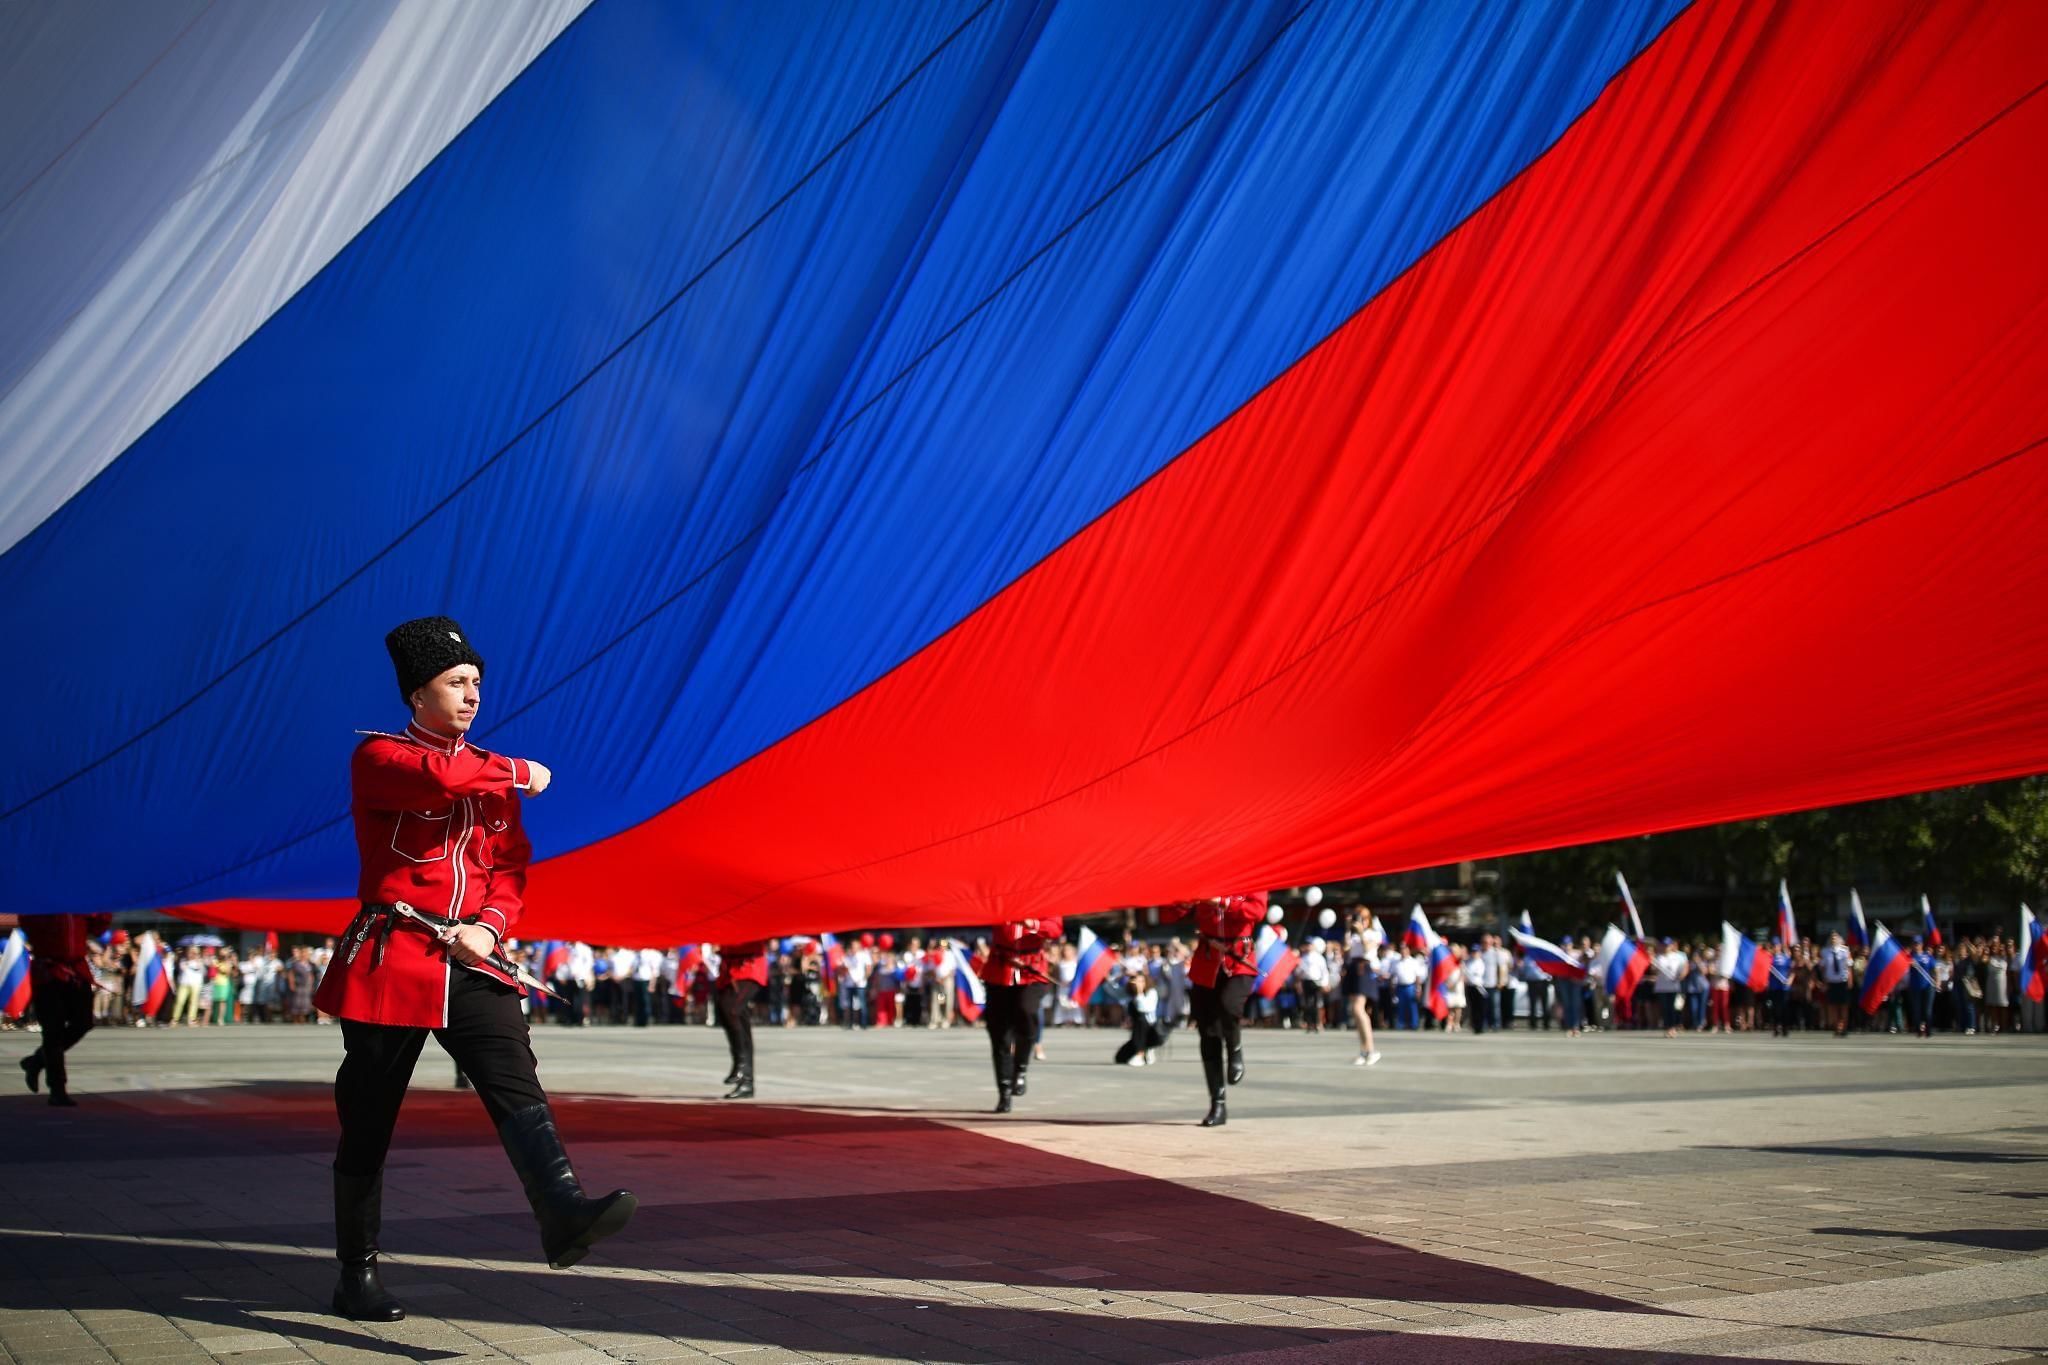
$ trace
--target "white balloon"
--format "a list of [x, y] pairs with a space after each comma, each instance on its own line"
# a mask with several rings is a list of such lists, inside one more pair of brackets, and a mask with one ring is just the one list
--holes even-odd
[[1312, 908], [1319, 905], [1323, 899], [1323, 892], [1320, 886], [1310, 886], [1304, 894], [1305, 903]]
[[1318, 916], [1318, 925], [1327, 930], [1334, 926], [1337, 918], [1335, 910], [1325, 907]]
[[1267, 913], [1267, 923], [1272, 924], [1280, 924], [1285, 914], [1280, 906], [1271, 906]]

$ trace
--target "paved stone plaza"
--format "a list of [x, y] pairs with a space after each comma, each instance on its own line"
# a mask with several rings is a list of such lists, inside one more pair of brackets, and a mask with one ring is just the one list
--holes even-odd
[[[1203, 1100], [1192, 1040], [1150, 1070], [1109, 1065], [1119, 1034], [1059, 1031], [1017, 1115], [994, 1119], [985, 1041], [979, 1033], [763, 1031], [759, 1102], [718, 1103], [724, 1046], [710, 1028], [541, 1030], [535, 1045], [585, 1183], [637, 1191], [640, 1217], [574, 1271], [548, 1271], [510, 1171], [474, 1097], [452, 1091], [446, 1059], [428, 1047], [388, 1170], [385, 1276], [412, 1316], [386, 1328], [329, 1318], [332, 1027], [96, 1032], [74, 1056], [80, 1110], [54, 1110], [16, 1088], [0, 1101], [0, 1362], [520, 1359], [554, 1364], [716, 1358], [751, 1365], [797, 1360], [1252, 1362], [1601, 1360], [1998, 1361], [2048, 1350], [2048, 1048], [2038, 1039], [1536, 1037], [1394, 1037], [1379, 1068], [1355, 1069], [1344, 1037], [1256, 1032], [1226, 1130], [1195, 1128]], [[0, 1076], [35, 1041], [0, 1034]]]

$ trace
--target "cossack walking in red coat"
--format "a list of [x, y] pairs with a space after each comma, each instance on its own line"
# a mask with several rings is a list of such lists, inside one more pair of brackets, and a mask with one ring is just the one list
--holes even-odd
[[[530, 784], [530, 765], [413, 724], [400, 734], [370, 733], [356, 749], [351, 762], [352, 811], [360, 862], [358, 898], [366, 907], [405, 904], [438, 917], [475, 923], [502, 940], [520, 919], [530, 846], [521, 824], [521, 793]], [[422, 926], [367, 911], [358, 915], [338, 945], [314, 1001], [328, 1015], [361, 1022], [432, 1028], [446, 1027], [453, 966], [444, 945]], [[467, 968], [517, 988], [518, 982], [489, 964]]]
[[1258, 976], [1254, 936], [1267, 915], [1268, 897], [1265, 892], [1236, 894], [1166, 907], [1160, 917], [1167, 922], [1192, 917], [1199, 940], [1189, 970], [1191, 1015], [1200, 1035], [1200, 1053], [1211, 1104], [1201, 1126], [1221, 1126], [1227, 1122], [1226, 1088], [1242, 1081], [1246, 1070], [1241, 1041], [1241, 1016]]
[[1016, 986], [1051, 983], [1053, 979], [1047, 957], [1047, 946], [1060, 940], [1064, 931], [1062, 918], [1016, 920], [995, 926], [990, 933], [988, 955], [977, 964], [977, 973], [985, 984], [992, 986]]
[[973, 969], [987, 987], [983, 1021], [989, 1035], [998, 1093], [997, 1113], [1011, 1112], [1013, 1098], [1027, 1094], [1029, 1065], [1035, 1048], [1040, 1009], [1054, 981], [1046, 950], [1063, 936], [1063, 919], [1054, 917], [1012, 921], [994, 926], [989, 936], [987, 954], [973, 963]]

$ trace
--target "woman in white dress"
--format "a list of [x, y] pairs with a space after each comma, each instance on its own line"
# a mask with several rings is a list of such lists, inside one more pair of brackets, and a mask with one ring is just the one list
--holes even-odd
[[1465, 950], [1460, 946], [1452, 948], [1453, 960], [1446, 980], [1445, 995], [1448, 1011], [1445, 1026], [1445, 1032], [1461, 1031], [1467, 1002], [1465, 979]]

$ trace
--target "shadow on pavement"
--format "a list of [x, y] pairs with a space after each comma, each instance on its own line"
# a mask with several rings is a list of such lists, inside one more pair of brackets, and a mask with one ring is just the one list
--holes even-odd
[[1817, 1227], [1812, 1232], [1826, 1235], [1898, 1238], [1911, 1241], [1944, 1243], [1989, 1249], [2025, 1252], [2048, 1250], [2048, 1229], [1965, 1229], [1910, 1231], [1839, 1227]]
[[[1203, 1309], [1239, 1310], [1251, 1296], [1278, 1296], [1341, 1319], [1357, 1299], [1659, 1314], [1662, 1310], [1401, 1246], [1215, 1190], [1150, 1178], [917, 1115], [556, 1095], [560, 1123], [586, 1185], [631, 1184], [644, 1200], [634, 1224], [585, 1263], [601, 1273], [408, 1264], [407, 1256], [523, 1261], [537, 1257], [533, 1229], [474, 1096], [426, 1089], [409, 1096], [393, 1151], [384, 1232], [388, 1283], [420, 1316], [580, 1330], [618, 1330], [808, 1352], [898, 1354], [941, 1361], [1052, 1360], [1107, 1353], [1125, 1361], [1161, 1361], [1354, 1342], [1361, 1356], [1416, 1340], [1382, 1330], [1315, 1325], [1311, 1318], [1230, 1322]], [[0, 1309], [133, 1307], [238, 1331], [274, 1331], [334, 1345], [400, 1346], [352, 1323], [277, 1321], [266, 1314], [319, 1312], [331, 1287], [325, 1157], [334, 1141], [331, 1093], [323, 1085], [269, 1083], [94, 1097], [79, 1111], [49, 1111], [25, 1095], [0, 1100], [8, 1159], [0, 1190], [25, 1181], [45, 1190], [89, 1183], [134, 1194], [136, 1216], [112, 1227], [84, 1207], [48, 1199], [0, 1204]], [[166, 1190], [166, 1159], [290, 1156], [304, 1183], [261, 1192]], [[404, 1184], [491, 1199], [492, 1212], [406, 1209]], [[1184, 1312], [1150, 1303], [1115, 1314], [1120, 1299], [1165, 1292], [1212, 1296], [1219, 1302]], [[1501, 1347], [1459, 1338], [1460, 1359], [1485, 1361], [1546, 1355], [1542, 1346]], [[439, 1184], [450, 1147], [492, 1149], [482, 1162]], [[1585, 1359], [1647, 1359], [1631, 1352], [1573, 1352]], [[243, 1221], [207, 1217], [230, 1199]], [[402, 1352], [429, 1361], [451, 1354], [415, 1346]], [[960, 1297], [951, 1285], [995, 1286]], [[245, 1215], [258, 1194], [265, 1214]]]

